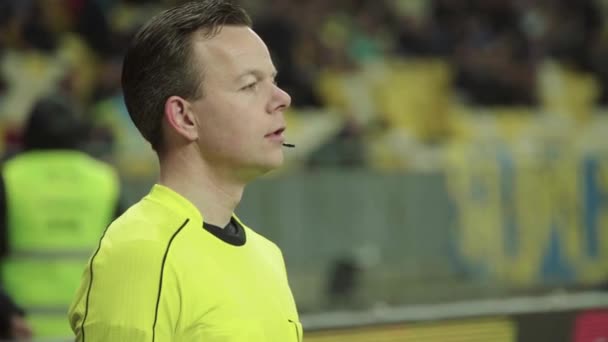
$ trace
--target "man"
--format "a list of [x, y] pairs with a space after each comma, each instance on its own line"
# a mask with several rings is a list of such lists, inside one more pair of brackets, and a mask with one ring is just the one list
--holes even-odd
[[149, 21], [136, 35], [125, 57], [122, 79], [125, 101], [133, 122], [158, 155], [161, 179], [142, 200], [129, 209], [108, 228], [89, 264], [69, 315], [77, 341], [202, 341], [209, 342], [302, 341], [302, 332], [280, 249], [275, 245], [244, 225], [233, 213], [248, 182], [282, 164], [285, 123], [283, 113], [290, 103], [290, 97], [274, 83], [276, 72], [265, 44], [250, 28], [250, 19], [242, 9], [226, 1], [210, 0], [187, 3], [164, 12]]
[[5, 340], [16, 340], [20, 341], [25, 340], [30, 340], [32, 337], [32, 330], [31, 326], [25, 317], [25, 313], [2, 288], [0, 291], [0, 339]]
[[23, 151], [8, 159], [2, 166], [0, 180], [0, 247], [2, 283], [7, 293], [29, 314], [23, 321], [23, 312], [6, 300], [2, 300], [2, 321], [10, 320], [10, 325], [30, 323], [36, 338], [57, 338], [69, 336], [71, 331], [65, 317], [82, 273], [82, 267], [96, 247], [100, 237], [107, 226], [116, 216], [120, 194], [119, 179], [114, 169], [79, 150], [86, 136], [86, 124], [67, 102], [57, 97], [42, 98], [35, 103], [25, 126], [23, 137]]

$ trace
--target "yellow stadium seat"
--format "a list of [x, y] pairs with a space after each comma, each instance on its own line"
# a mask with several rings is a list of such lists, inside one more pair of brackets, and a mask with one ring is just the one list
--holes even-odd
[[593, 75], [570, 69], [559, 63], [554, 61], [546, 61], [539, 70], [539, 82], [538, 84], [541, 101], [545, 111], [552, 114], [565, 116], [573, 119], [578, 122], [582, 122], [587, 121], [593, 113], [599, 96], [599, 83]]
[[408, 129], [419, 139], [423, 141], [432, 141], [446, 137], [451, 130], [450, 114], [451, 110], [450, 101], [451, 91], [450, 87], [451, 71], [445, 61], [432, 59], [426, 60], [410, 60], [398, 59], [388, 62], [389, 71], [386, 78], [375, 90], [375, 97], [377, 105], [383, 118], [390, 127], [396, 127]]
[[322, 99], [325, 105], [346, 119], [354, 119], [359, 125], [363, 126], [370, 122], [376, 115], [376, 110], [372, 95], [371, 85], [364, 72], [360, 71], [344, 72], [336, 70], [325, 70], [320, 73], [317, 84], [317, 88]]

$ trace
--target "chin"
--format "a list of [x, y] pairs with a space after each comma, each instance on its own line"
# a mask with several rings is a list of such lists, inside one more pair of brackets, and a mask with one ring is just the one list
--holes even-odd
[[283, 165], [284, 161], [282, 154], [279, 156], [271, 156], [274, 158], [267, 158], [264, 160], [259, 160], [256, 162], [250, 164], [249, 171], [245, 173], [247, 174], [246, 178], [250, 180], [260, 177], [279, 168]]
[[266, 173], [274, 170], [280, 167], [284, 164], [284, 158], [282, 154], [281, 155], [274, 158], [272, 158], [266, 161], [262, 167], [266, 169]]

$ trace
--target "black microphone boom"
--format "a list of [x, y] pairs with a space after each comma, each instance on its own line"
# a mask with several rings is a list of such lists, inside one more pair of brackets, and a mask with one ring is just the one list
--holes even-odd
[[293, 144], [285, 143], [281, 144], [285, 147], [293, 148], [296, 146]]

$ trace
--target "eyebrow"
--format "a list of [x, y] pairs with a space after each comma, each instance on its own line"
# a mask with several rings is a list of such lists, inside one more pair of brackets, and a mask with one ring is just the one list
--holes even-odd
[[[246, 76], [250, 76], [249, 75], [253, 76], [257, 78], [262, 78], [265, 74], [264, 72], [258, 69], [249, 69], [244, 72], [238, 75], [235, 80], [237, 81], [240, 80]], [[279, 72], [275, 69], [272, 70], [271, 76], [272, 78], [276, 78]]]

